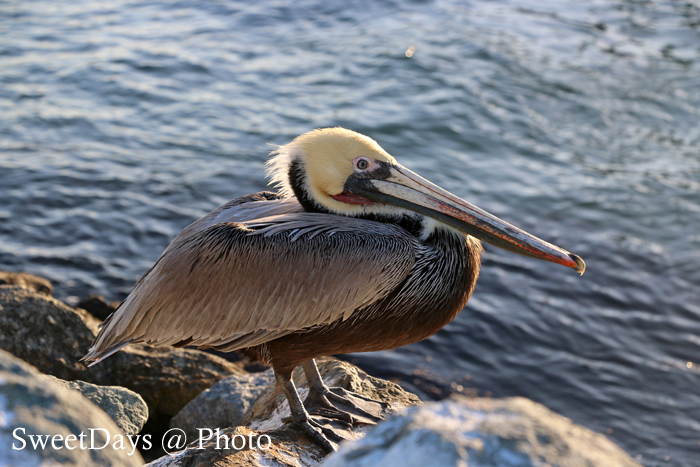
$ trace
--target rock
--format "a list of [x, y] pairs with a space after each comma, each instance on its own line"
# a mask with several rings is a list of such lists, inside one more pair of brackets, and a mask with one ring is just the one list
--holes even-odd
[[239, 374], [243, 372], [239, 367], [225, 360], [197, 350], [162, 347], [157, 348], [144, 345], [132, 345], [88, 369], [88, 373], [96, 369], [94, 379], [98, 382], [104, 380], [105, 384], [125, 386], [143, 396], [151, 411], [171, 417], [175, 415], [190, 401], [200, 393], [225, 377], [234, 374]]
[[54, 298], [38, 294], [21, 286], [0, 286], [0, 347], [36, 367], [42, 372], [65, 380], [88, 379], [84, 377], [86, 367], [79, 360], [81, 352], [87, 348], [96, 331], [97, 321], [83, 310], [74, 310]]
[[502, 467], [537, 467], [546, 465], [552, 467], [641, 467], [630, 456], [603, 435], [595, 433], [551, 411], [542, 405], [524, 398], [491, 399], [455, 397], [447, 400], [409, 409], [378, 425], [360, 440], [343, 444], [340, 449], [323, 463], [323, 467], [358, 467], [382, 465], [395, 465], [404, 467], [425, 466]]
[[51, 295], [53, 290], [51, 283], [46, 279], [29, 273], [19, 272], [12, 272], [0, 271], [0, 285], [17, 285], [40, 294]]
[[100, 386], [82, 381], [70, 382], [46, 375], [55, 383], [66, 388], [78, 391], [85, 397], [108, 414], [126, 435], [134, 435], [140, 432], [148, 418], [148, 408], [142, 397], [134, 392], [120, 386]]
[[[49, 380], [29, 365], [0, 349], [0, 447], [0, 465], [30, 467], [68, 465], [79, 467], [99, 466], [139, 466], [144, 463], [138, 450], [134, 449], [118, 427], [104, 412], [76, 392], [62, 387]], [[101, 447], [108, 441], [108, 445], [102, 449], [82, 449], [80, 435], [83, 434], [83, 447], [90, 448], [91, 434], [90, 428], [100, 428], [107, 431], [109, 441], [104, 431], [94, 430], [95, 447]], [[34, 449], [31, 436], [36, 443], [41, 435], [46, 447]], [[113, 447], [117, 437], [122, 437], [123, 449]], [[67, 448], [64, 440], [69, 436]]]
[[118, 307], [121, 302], [115, 301], [108, 304], [101, 295], [91, 295], [85, 298], [84, 298], [77, 303], [76, 308], [82, 308], [95, 317], [102, 321], [106, 320]]
[[[319, 371], [327, 386], [343, 388], [368, 398], [389, 404], [391, 412], [411, 406], [423, 404], [417, 396], [404, 390], [397, 384], [371, 376], [350, 363], [333, 359], [317, 359]], [[271, 384], [260, 395], [242, 421], [242, 424], [257, 430], [269, 430], [276, 429], [282, 426], [281, 419], [290, 416], [290, 411], [286, 398], [277, 385]], [[304, 373], [301, 367], [297, 367], [293, 375], [294, 382], [303, 400], [308, 392], [308, 384]]]
[[319, 465], [325, 455], [319, 447], [309, 441], [301, 431], [290, 425], [286, 425], [282, 428], [264, 433], [252, 430], [246, 427], [236, 427], [219, 431], [219, 446], [217, 446], [217, 435], [215, 431], [211, 440], [207, 441], [196, 441], [187, 446], [187, 449], [157, 459], [143, 467], [207, 467], [211, 466], [224, 467], [261, 467], [265, 466], [286, 467], [309, 467]]
[[263, 372], [269, 369], [270, 366], [257, 361], [253, 361], [247, 356], [237, 351], [224, 352], [213, 349], [204, 349], [205, 352], [221, 357], [230, 362], [233, 362], [240, 366], [248, 373], [256, 373]]
[[42, 372], [66, 380], [79, 380], [103, 386], [123, 386], [141, 395], [147, 404], [151, 414], [175, 415], [191, 400], [202, 391], [227, 376], [243, 372], [238, 366], [223, 359], [197, 350], [152, 347], [140, 344], [129, 346], [90, 368], [78, 360], [87, 352], [97, 332], [98, 320], [84, 310], [72, 308], [53, 298], [16, 286], [5, 285], [0, 287], [0, 348], [5, 350], [37, 367]]
[[[239, 435], [236, 447], [242, 447], [242, 438], [253, 438], [255, 450], [248, 444], [242, 449], [218, 449], [224, 445], [216, 446], [216, 428], [208, 424], [212, 430], [213, 438], [206, 442], [209, 432], [203, 431], [203, 441], [197, 441], [198, 435], [186, 438], [191, 441], [185, 450], [156, 460], [147, 465], [152, 467], [201, 466], [282, 466], [309, 467], [318, 465], [325, 453], [293, 424], [281, 421], [290, 414], [287, 402], [275, 384], [274, 379], [270, 379], [267, 387], [262, 391], [240, 423], [247, 425], [231, 428], [220, 427], [219, 435], [230, 438]], [[396, 384], [370, 376], [352, 364], [332, 359], [317, 360], [321, 375], [328, 386], [344, 388], [360, 395], [384, 402], [389, 405], [388, 412], [420, 404], [420, 400], [414, 395], [403, 390]], [[355, 439], [364, 435], [368, 426], [360, 426], [350, 430], [337, 423], [324, 425], [346, 439]], [[308, 386], [303, 371], [298, 367], [294, 374], [294, 381], [303, 399], [308, 392]], [[269, 437], [270, 449], [257, 449], [257, 440], [261, 439], [261, 445], [267, 445], [265, 436]], [[374, 403], [367, 404], [377, 406], [376, 415], [381, 411], [381, 405]]]
[[275, 382], [274, 372], [270, 369], [261, 373], [233, 375], [222, 379], [210, 388], [204, 391], [191, 401], [171, 420], [170, 427], [183, 429], [189, 441], [197, 438], [198, 433], [197, 428], [221, 428], [238, 426], [256, 399], [264, 389]]

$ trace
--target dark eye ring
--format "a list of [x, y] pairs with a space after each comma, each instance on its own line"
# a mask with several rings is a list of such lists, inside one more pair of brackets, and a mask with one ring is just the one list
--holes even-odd
[[367, 169], [369, 165], [368, 161], [364, 159], [359, 159], [361, 160], [358, 160], [356, 165], [359, 170], [363, 170]]

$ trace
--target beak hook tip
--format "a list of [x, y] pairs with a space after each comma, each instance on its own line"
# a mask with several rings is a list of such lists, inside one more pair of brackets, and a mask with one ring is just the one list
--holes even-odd
[[576, 263], [576, 266], [575, 271], [580, 273], [582, 276], [585, 271], [586, 267], [585, 263], [581, 257], [579, 256], [574, 254], [570, 254], [570, 258]]

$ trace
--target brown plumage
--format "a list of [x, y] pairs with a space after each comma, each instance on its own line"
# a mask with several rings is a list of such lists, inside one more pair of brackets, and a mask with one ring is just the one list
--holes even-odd
[[233, 200], [185, 228], [173, 241], [154, 266], [148, 271], [116, 312], [105, 321], [85, 360], [95, 363], [132, 342], [241, 351], [274, 367], [278, 383], [288, 398], [294, 421], [319, 443], [332, 450], [332, 433], [309, 417], [290, 380], [293, 369], [301, 363], [312, 386], [306, 403], [309, 410], [353, 423], [353, 417], [335, 407], [330, 401], [344, 398], [321, 382], [312, 359], [322, 355], [391, 349], [425, 339], [449, 323], [466, 304], [478, 277], [481, 246], [477, 237], [518, 253], [562, 264], [582, 272], [585, 266], [580, 258], [532, 236], [455, 197], [397, 164], [395, 160], [369, 138], [344, 129], [325, 129], [305, 134], [277, 151], [269, 166], [280, 193], [261, 192]]

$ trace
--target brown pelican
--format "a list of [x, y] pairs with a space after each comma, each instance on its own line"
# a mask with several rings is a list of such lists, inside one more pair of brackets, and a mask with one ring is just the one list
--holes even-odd
[[[479, 239], [516, 253], [564, 265], [582, 273], [586, 266], [580, 257], [526, 233], [446, 191], [402, 166], [372, 139], [344, 128], [312, 130], [273, 152], [267, 170], [279, 191], [256, 193], [232, 200], [186, 227], [167, 248], [153, 267], [141, 278], [116, 312], [101, 324], [101, 330], [84, 360], [95, 363], [131, 343], [211, 348], [225, 351], [240, 350], [272, 366], [278, 383], [289, 403], [293, 421], [327, 449], [334, 449], [335, 434], [310, 416], [309, 412], [353, 423], [353, 417], [332, 403], [353, 402], [346, 392], [325, 386], [313, 359], [323, 355], [391, 349], [428, 338], [454, 319], [469, 299], [478, 276], [481, 247]], [[301, 365], [311, 386], [303, 404], [290, 377], [296, 366]]]

